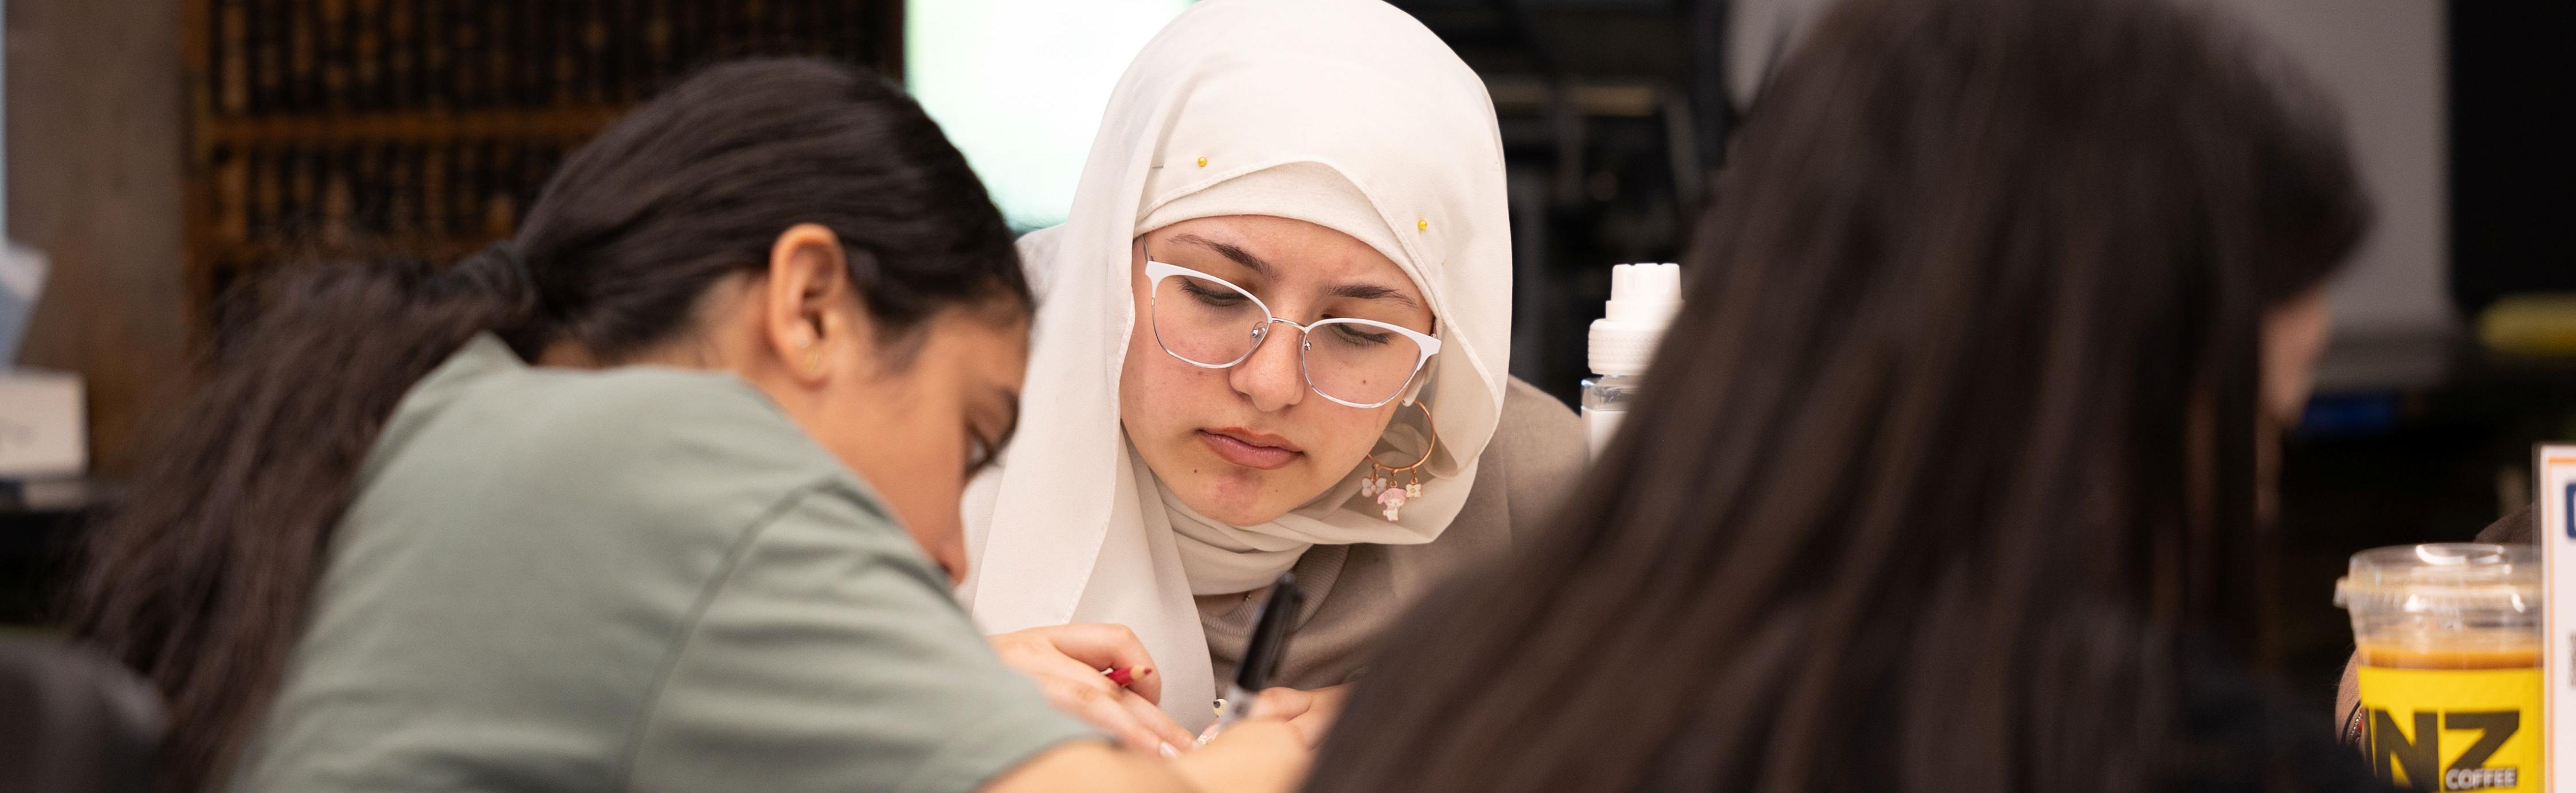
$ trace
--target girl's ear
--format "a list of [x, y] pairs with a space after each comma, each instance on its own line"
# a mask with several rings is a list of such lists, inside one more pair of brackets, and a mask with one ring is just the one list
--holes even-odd
[[834, 232], [818, 224], [806, 223], [791, 227], [775, 240], [770, 256], [762, 322], [765, 345], [800, 383], [816, 385], [827, 377], [831, 362], [842, 357], [830, 353], [835, 347], [852, 342], [856, 331], [839, 310], [855, 299], [847, 267], [847, 255]]

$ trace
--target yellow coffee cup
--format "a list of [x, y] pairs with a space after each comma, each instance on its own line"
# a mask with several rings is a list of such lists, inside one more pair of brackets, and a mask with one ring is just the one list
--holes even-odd
[[2432, 791], [2540, 791], [2543, 786], [2540, 560], [2533, 546], [2450, 543], [2377, 548], [2352, 555], [2347, 576], [2337, 582], [2335, 601], [2350, 612], [2359, 658], [2358, 677], [2364, 749], [2376, 774], [2402, 787]]

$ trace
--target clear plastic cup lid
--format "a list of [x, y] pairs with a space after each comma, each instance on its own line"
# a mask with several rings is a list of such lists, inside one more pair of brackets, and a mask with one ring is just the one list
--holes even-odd
[[2473, 608], [2521, 611], [2538, 609], [2542, 566], [2535, 546], [2476, 543], [2439, 543], [2377, 548], [2352, 555], [2347, 575], [2336, 582], [2335, 604], [2346, 608], [2409, 611]]

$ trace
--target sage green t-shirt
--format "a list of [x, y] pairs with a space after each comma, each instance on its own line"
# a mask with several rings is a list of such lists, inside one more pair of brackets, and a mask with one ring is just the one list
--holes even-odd
[[1050, 746], [1091, 733], [1048, 707], [1032, 683], [1003, 667], [950, 595], [947, 582], [866, 486], [745, 382], [719, 374], [639, 367], [597, 372], [528, 367], [494, 337], [477, 337], [406, 395], [365, 464], [356, 500], [333, 537], [307, 625], [265, 721], [235, 768], [233, 788], [244, 791], [970, 791]]

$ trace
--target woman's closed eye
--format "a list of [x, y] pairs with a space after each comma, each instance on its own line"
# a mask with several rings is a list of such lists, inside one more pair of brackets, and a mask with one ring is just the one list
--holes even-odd
[[1205, 283], [1191, 278], [1180, 278], [1181, 284], [1185, 292], [1195, 299], [1212, 306], [1234, 306], [1243, 303], [1247, 298], [1240, 293], [1223, 287]]
[[966, 449], [964, 473], [970, 479], [992, 464], [998, 446], [970, 427], [966, 433]]
[[969, 479], [997, 463], [998, 457], [1017, 432], [1019, 394], [1013, 388], [995, 388], [985, 392], [978, 410], [970, 410], [963, 423], [965, 474]]
[[1330, 331], [1346, 341], [1357, 344], [1376, 345], [1385, 345], [1390, 343], [1394, 334], [1390, 332], [1372, 332], [1368, 327], [1351, 323], [1336, 323], [1330, 326]]

